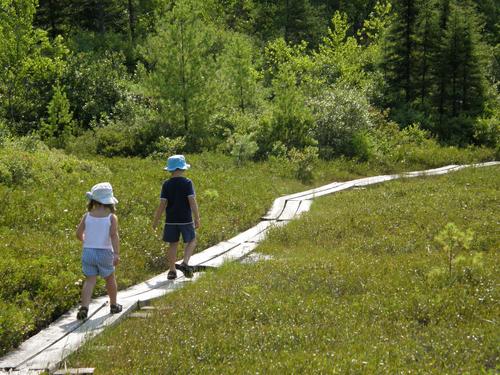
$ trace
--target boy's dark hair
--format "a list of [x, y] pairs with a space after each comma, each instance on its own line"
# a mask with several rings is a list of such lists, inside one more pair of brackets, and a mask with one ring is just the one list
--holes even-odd
[[115, 212], [115, 205], [113, 204], [103, 204], [99, 202], [91, 199], [87, 206], [87, 210], [90, 211], [96, 206], [103, 206], [107, 208], [113, 213]]

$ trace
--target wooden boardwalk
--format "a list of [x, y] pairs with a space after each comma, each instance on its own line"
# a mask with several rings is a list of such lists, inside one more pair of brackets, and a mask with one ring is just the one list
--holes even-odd
[[[196, 272], [192, 279], [185, 278], [180, 271], [177, 280], [167, 280], [167, 271], [146, 281], [119, 292], [118, 299], [123, 306], [123, 313], [114, 315], [110, 315], [107, 296], [96, 298], [91, 302], [89, 319], [83, 322], [75, 320], [77, 308], [71, 309], [48, 327], [24, 342], [15, 350], [0, 359], [0, 373], [23, 374], [36, 374], [46, 370], [55, 371], [63, 360], [87, 341], [100, 333], [107, 327], [116, 323], [149, 301], [171, 292], [187, 283], [196, 281], [200, 274]], [[253, 251], [265, 237], [268, 230], [274, 226], [284, 225], [309, 209], [314, 198], [352, 188], [374, 184], [401, 178], [440, 175], [468, 167], [484, 167], [500, 164], [498, 161], [487, 163], [461, 166], [453, 165], [431, 170], [412, 172], [395, 175], [386, 175], [364, 178], [341, 183], [333, 183], [306, 191], [277, 198], [268, 212], [259, 224], [228, 240], [220, 243], [192, 256], [190, 262], [193, 265], [217, 267], [228, 261], [240, 260]]]

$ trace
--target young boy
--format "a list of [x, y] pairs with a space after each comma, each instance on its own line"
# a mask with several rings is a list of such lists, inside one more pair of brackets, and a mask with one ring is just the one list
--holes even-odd
[[170, 280], [176, 279], [177, 275], [175, 266], [177, 250], [181, 233], [185, 244], [183, 261], [180, 268], [183, 272], [185, 276], [189, 278], [193, 276], [193, 268], [188, 265], [189, 260], [196, 245], [196, 238], [195, 229], [199, 228], [200, 224], [200, 218], [193, 185], [191, 180], [183, 176], [184, 172], [191, 167], [187, 164], [183, 155], [175, 155], [168, 158], [167, 165], [164, 169], [171, 172], [171, 177], [163, 183], [160, 196], [160, 202], [155, 212], [153, 223], [153, 229], [156, 229], [163, 212], [166, 212], [166, 221], [163, 232], [163, 241], [169, 243], [167, 255], [169, 270], [167, 277]]

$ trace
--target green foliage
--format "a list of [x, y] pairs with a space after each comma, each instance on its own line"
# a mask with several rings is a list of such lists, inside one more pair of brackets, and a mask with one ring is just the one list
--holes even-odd
[[361, 131], [354, 134], [352, 140], [351, 140], [353, 155], [361, 161], [365, 162], [372, 159], [374, 156], [376, 145], [374, 139], [369, 132], [365, 131]]
[[314, 175], [314, 170], [318, 161], [318, 148], [313, 146], [308, 146], [301, 150], [293, 148], [288, 152], [288, 157], [292, 165], [293, 165], [295, 177], [304, 183], [309, 183], [313, 181]]
[[211, 110], [211, 98], [207, 91], [209, 87], [207, 85], [208, 77], [213, 76], [214, 66], [212, 52], [215, 41], [215, 31], [211, 25], [203, 21], [200, 6], [197, 2], [190, 0], [176, 3], [166, 15], [156, 35], [150, 37], [147, 42], [143, 53], [149, 65], [155, 67], [144, 76], [144, 84], [146, 92], [157, 99], [161, 114], [168, 119], [169, 137], [186, 136], [186, 149], [199, 151], [207, 134], [207, 119]]
[[171, 138], [160, 136], [155, 144], [155, 151], [150, 155], [154, 158], [166, 160], [170, 156], [176, 154], [182, 154], [184, 149], [186, 145], [185, 137], [179, 137], [171, 139]]
[[238, 166], [244, 162], [252, 159], [256, 153], [258, 149], [258, 145], [253, 139], [252, 134], [240, 134], [236, 133], [229, 138], [228, 141], [230, 149], [230, 153], [235, 160]]
[[48, 114], [48, 118], [47, 121], [42, 121], [42, 125], [40, 131], [42, 139], [50, 146], [53, 146], [63, 148], [70, 137], [71, 137], [74, 130], [74, 125], [73, 116], [69, 108], [69, 102], [65, 93], [59, 85], [55, 85], [53, 89], [54, 93], [47, 110]]
[[126, 76], [126, 71], [124, 66], [123, 54], [108, 52], [96, 55], [82, 52], [74, 54], [68, 60], [68, 67], [63, 80], [68, 98], [71, 104], [75, 119], [81, 128], [85, 130], [90, 128], [92, 125], [121, 114], [116, 112], [115, 106], [127, 95], [123, 81]]
[[62, 75], [65, 65], [64, 59], [68, 52], [60, 37], [50, 41], [45, 31], [33, 28], [32, 23], [35, 11], [35, 2], [28, 0], [5, 0], [0, 3], [0, 66], [4, 67], [0, 71], [0, 117], [8, 119], [9, 125], [13, 132], [19, 134], [25, 134], [38, 129], [40, 120], [44, 116], [50, 97], [51, 87]]
[[222, 79], [217, 84], [218, 89], [222, 91], [225, 98], [227, 98], [225, 105], [231, 108], [237, 108], [243, 112], [253, 109], [258, 102], [258, 83], [259, 75], [253, 64], [253, 46], [249, 38], [238, 34], [230, 34], [229, 39], [219, 59], [220, 65], [220, 75]]
[[319, 47], [319, 51], [314, 56], [316, 68], [321, 70], [321, 74], [328, 83], [341, 85], [362, 90], [365, 90], [369, 84], [369, 80], [364, 68], [367, 63], [363, 48], [358, 43], [354, 37], [347, 34], [350, 27], [347, 20], [347, 15], [336, 11], [332, 19], [332, 25], [322, 43]]
[[[500, 274], [498, 258], [499, 237], [494, 235], [497, 224], [493, 219], [497, 209], [493, 203], [499, 188], [498, 167], [461, 170], [445, 176], [389, 182], [357, 190], [346, 191], [316, 200], [310, 212], [285, 227], [274, 229], [256, 251], [272, 256], [271, 260], [250, 264], [230, 263], [214, 272], [208, 272], [197, 281], [154, 302], [157, 308], [149, 319], [127, 319], [92, 341], [68, 359], [68, 366], [80, 367], [92, 362], [98, 372], [115, 374], [172, 372], [207, 373], [264, 373], [268, 374], [311, 373], [320, 374], [343, 373], [494, 373], [497, 365], [498, 341], [497, 324]], [[464, 276], [456, 287], [430, 281], [428, 275], [441, 260], [442, 254], [429, 250], [428, 245], [435, 233], [450, 220], [477, 233], [470, 249], [481, 254], [456, 260], [456, 271], [470, 268], [474, 279], [469, 280]]]
[[436, 242], [441, 246], [441, 250], [445, 253], [448, 263], [448, 268], [449, 276], [450, 280], [452, 276], [452, 270], [453, 262], [461, 250], [469, 251], [474, 234], [470, 229], [465, 232], [460, 231], [457, 226], [453, 223], [448, 223], [435, 237]]
[[362, 95], [359, 91], [352, 89], [336, 87], [311, 101], [311, 105], [314, 110], [315, 124], [315, 138], [318, 142], [321, 156], [328, 159], [341, 155], [354, 156], [357, 152], [353, 147], [353, 137], [358, 133], [369, 130], [373, 126], [370, 116], [370, 107], [366, 97]]
[[282, 142], [287, 149], [294, 148], [303, 148], [314, 143], [311, 132], [313, 121], [312, 115], [306, 104], [304, 95], [296, 83], [296, 77], [295, 73], [289, 65], [283, 65], [272, 82], [273, 91], [275, 96], [273, 101], [272, 114], [269, 120], [269, 125], [263, 125], [269, 127], [270, 134], [266, 141], [271, 144], [277, 141]]
[[494, 148], [498, 150], [500, 146], [500, 117], [495, 116], [488, 118], [481, 118], [477, 120], [474, 126], [474, 139], [478, 144], [483, 145]]

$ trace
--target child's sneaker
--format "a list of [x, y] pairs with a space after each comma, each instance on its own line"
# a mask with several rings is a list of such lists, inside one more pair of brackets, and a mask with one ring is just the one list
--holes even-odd
[[113, 314], [120, 313], [122, 310], [122, 305], [118, 304], [111, 304], [110, 307], [110, 313]]
[[186, 264], [187, 263], [182, 262], [179, 266], [179, 268], [183, 273], [186, 278], [192, 278], [194, 273], [194, 269], [193, 267]]
[[88, 307], [82, 306], [81, 306], [78, 311], [77, 314], [77, 319], [79, 320], [83, 320], [87, 319], [88, 313]]
[[167, 275], [167, 279], [169, 280], [173, 280], [177, 278], [177, 274], [175, 270], [170, 270]]

